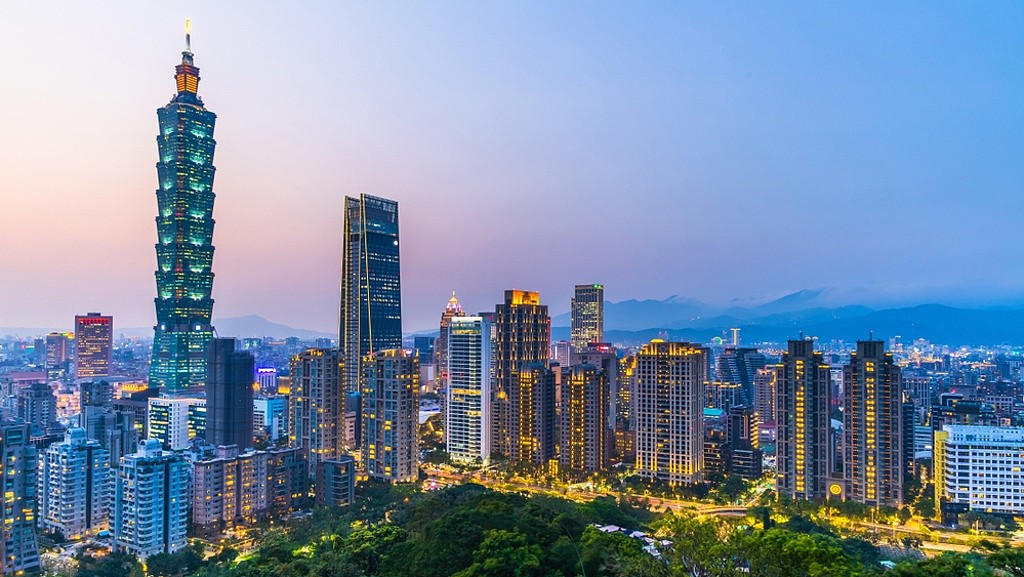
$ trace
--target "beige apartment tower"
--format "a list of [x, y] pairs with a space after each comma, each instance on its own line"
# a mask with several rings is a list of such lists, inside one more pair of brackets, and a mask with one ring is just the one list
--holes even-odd
[[640, 476], [662, 480], [674, 485], [700, 483], [704, 478], [704, 442], [703, 411], [705, 407], [705, 390], [709, 361], [709, 350], [697, 344], [655, 340], [643, 347], [636, 356], [635, 381], [632, 417], [636, 433], [636, 471]]

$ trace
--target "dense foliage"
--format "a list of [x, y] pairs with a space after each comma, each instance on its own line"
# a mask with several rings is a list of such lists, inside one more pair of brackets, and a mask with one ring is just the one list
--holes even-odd
[[[876, 545], [861, 538], [844, 537], [790, 505], [788, 515], [779, 508], [757, 508], [744, 520], [669, 514], [655, 520], [647, 511], [605, 497], [584, 504], [555, 497], [496, 492], [470, 483], [422, 494], [409, 487], [364, 486], [358, 506], [341, 509], [321, 509], [305, 519], [260, 531], [256, 549], [240, 555], [229, 546], [212, 555], [195, 548], [148, 560], [149, 573], [169, 577], [188, 574], [198, 577], [577, 577], [734, 577], [847, 577], [862, 576], [925, 577], [1007, 575], [1024, 577], [1024, 550], [999, 548], [965, 554], [948, 553], [926, 560], [919, 557], [900, 561], [891, 572], [880, 565], [883, 555]], [[122, 556], [82, 564], [77, 577], [135, 577], [140, 571]], [[622, 532], [603, 532], [593, 525], [614, 525], [645, 532], [657, 541], [656, 549]]]

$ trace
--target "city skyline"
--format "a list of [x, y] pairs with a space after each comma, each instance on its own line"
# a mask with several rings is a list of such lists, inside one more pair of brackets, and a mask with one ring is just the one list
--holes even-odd
[[[1024, 173], [1016, 162], [1024, 150], [1024, 108], [1018, 98], [1023, 7], [991, 4], [985, 13], [964, 7], [757, 7], [736, 15], [708, 8], [653, 5], [642, 13], [610, 5], [406, 8], [320, 5], [302, 12], [258, 4], [241, 11], [219, 6], [154, 7], [115, 3], [106, 8], [69, 6], [56, 19], [32, 6], [15, 6], [0, 28], [21, 52], [3, 86], [17, 110], [0, 153], [8, 184], [1, 193], [9, 219], [0, 230], [8, 279], [0, 291], [0, 325], [65, 327], [82, 310], [103, 310], [121, 327], [152, 326], [153, 109], [171, 93], [168, 62], [183, 50], [182, 23], [192, 17], [194, 47], [207, 74], [202, 88], [223, 115], [218, 126], [216, 318], [256, 314], [287, 324], [327, 331], [337, 325], [343, 197], [362, 193], [391, 198], [403, 205], [403, 311], [407, 332], [431, 327], [453, 288], [471, 311], [487, 310], [510, 286], [538, 290], [555, 313], [566, 310], [575, 283], [602, 282], [611, 301], [680, 294], [706, 300], [757, 297], [826, 285], [912, 299], [1024, 303], [1024, 286], [1003, 262], [1014, 258], [1020, 209], [1012, 196], [1024, 186]], [[773, 274], [780, 259], [798, 249], [810, 265], [784, 275]], [[95, 45], [115, 73], [94, 78], [94, 51], [73, 48]], [[877, 262], [877, 251], [903, 251], [906, 257]], [[60, 266], [42, 266], [39, 255], [58, 259]], [[586, 249], [602, 259], [572, 259]]]

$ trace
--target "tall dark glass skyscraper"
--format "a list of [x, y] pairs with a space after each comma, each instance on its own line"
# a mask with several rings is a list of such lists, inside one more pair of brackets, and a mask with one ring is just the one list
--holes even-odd
[[347, 392], [359, 391], [362, 360], [367, 354], [387, 349], [401, 348], [402, 340], [398, 213], [398, 202], [363, 194], [358, 198], [345, 197], [345, 206], [339, 343], [344, 363], [343, 386]]
[[186, 30], [186, 48], [175, 74], [177, 92], [168, 104], [157, 111], [160, 130], [157, 140], [159, 153], [157, 168], [159, 178], [157, 228], [156, 313], [157, 319], [150, 372], [150, 386], [164, 388], [169, 394], [181, 393], [204, 384], [207, 371], [206, 350], [213, 334], [211, 319], [213, 301], [211, 294], [214, 275], [212, 271], [214, 221], [212, 215], [215, 195], [212, 190], [215, 171], [213, 160], [215, 145], [213, 134], [216, 115], [206, 109], [198, 96], [199, 68], [194, 66], [189, 37]]
[[215, 446], [235, 445], [242, 451], [253, 446], [253, 404], [254, 358], [251, 353], [235, 350], [235, 338], [216, 338], [211, 341], [208, 351], [208, 373], [206, 387], [206, 441]]

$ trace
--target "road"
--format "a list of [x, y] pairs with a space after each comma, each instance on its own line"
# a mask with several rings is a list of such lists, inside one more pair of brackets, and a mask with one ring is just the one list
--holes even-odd
[[[646, 500], [652, 509], [667, 509], [676, 512], [684, 511], [698, 514], [725, 517], [744, 517], [768, 488], [762, 487], [746, 500], [744, 505], [717, 505], [696, 501], [671, 499], [625, 492], [613, 491], [596, 492], [569, 487], [558, 489], [535, 484], [494, 479], [470, 474], [458, 474], [438, 469], [425, 469], [428, 478], [442, 484], [473, 482], [501, 491], [510, 490], [558, 496], [578, 501], [587, 501], [606, 496], [636, 500]], [[895, 539], [898, 535], [916, 537], [922, 541], [921, 549], [932, 552], [943, 551], [963, 552], [971, 550], [970, 542], [976, 540], [976, 536], [951, 531], [888, 525], [876, 523], [851, 521], [851, 524], [883, 536], [892, 535]], [[1011, 539], [985, 536], [991, 541], [1004, 545], [1015, 544]]]

